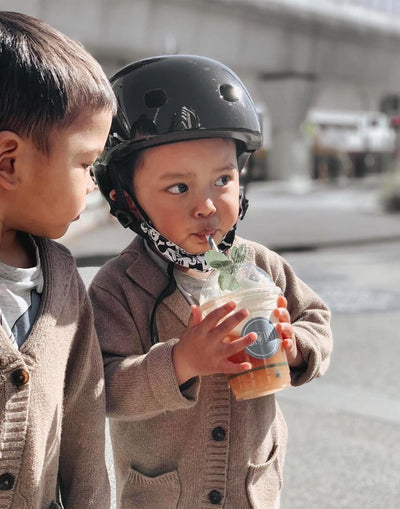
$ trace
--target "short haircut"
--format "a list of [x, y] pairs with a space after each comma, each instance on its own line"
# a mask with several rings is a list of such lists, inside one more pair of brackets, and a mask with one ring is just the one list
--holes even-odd
[[42, 21], [21, 13], [0, 11], [0, 131], [6, 130], [14, 132], [23, 138], [30, 138], [36, 147], [44, 153], [48, 153], [51, 134], [53, 130], [67, 128], [82, 114], [90, 114], [97, 111], [108, 110], [115, 114], [116, 108], [116, 100], [110, 84], [99, 63], [85, 50], [83, 46]]

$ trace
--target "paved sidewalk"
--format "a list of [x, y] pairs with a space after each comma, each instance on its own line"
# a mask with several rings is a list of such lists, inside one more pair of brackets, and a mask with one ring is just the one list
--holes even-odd
[[[246, 219], [246, 237], [262, 243], [277, 251], [286, 251], [397, 240], [400, 239], [400, 214], [389, 214], [384, 211], [379, 199], [379, 191], [382, 180], [378, 177], [372, 177], [362, 180], [353, 180], [341, 185], [336, 185], [310, 181], [309, 186], [297, 188], [281, 182], [267, 183], [252, 183], [248, 190], [250, 205]], [[242, 231], [239, 223], [238, 232]]]

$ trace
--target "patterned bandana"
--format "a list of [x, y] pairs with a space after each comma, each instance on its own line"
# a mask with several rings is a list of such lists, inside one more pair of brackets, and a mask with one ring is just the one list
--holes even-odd
[[[170, 241], [159, 232], [147, 221], [143, 220], [140, 224], [140, 229], [144, 232], [142, 236], [152, 243], [160, 254], [165, 258], [173, 263], [184, 267], [198, 270], [204, 272], [208, 272], [211, 268], [206, 263], [204, 254], [193, 255], [187, 252], [186, 251]], [[226, 234], [224, 238], [218, 246], [219, 251], [223, 252], [229, 248], [233, 243], [235, 236], [236, 223], [231, 230]]]

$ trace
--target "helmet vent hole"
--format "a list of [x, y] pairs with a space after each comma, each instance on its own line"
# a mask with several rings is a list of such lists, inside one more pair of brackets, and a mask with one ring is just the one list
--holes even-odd
[[232, 85], [228, 84], [224, 84], [219, 86], [220, 95], [223, 99], [229, 102], [237, 102], [241, 97], [241, 90], [238, 88]]
[[164, 90], [160, 89], [155, 89], [146, 93], [144, 97], [144, 101], [147, 107], [152, 108], [157, 108], [163, 106], [167, 103], [167, 96]]

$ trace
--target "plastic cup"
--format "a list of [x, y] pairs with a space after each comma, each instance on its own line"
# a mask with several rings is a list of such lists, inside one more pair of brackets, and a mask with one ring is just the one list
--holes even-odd
[[272, 312], [277, 306], [277, 299], [282, 291], [272, 283], [256, 287], [241, 289], [222, 295], [203, 303], [201, 307], [204, 317], [216, 308], [230, 301], [234, 301], [237, 309], [245, 308], [250, 312], [246, 320], [238, 325], [225, 340], [231, 341], [252, 332], [257, 332], [257, 341], [229, 359], [233, 362], [249, 362], [253, 365], [249, 371], [228, 375], [229, 386], [237, 400], [245, 400], [267, 395], [284, 389], [290, 385], [290, 372], [285, 351], [282, 346], [282, 342], [278, 335], [274, 324], [278, 321]]

